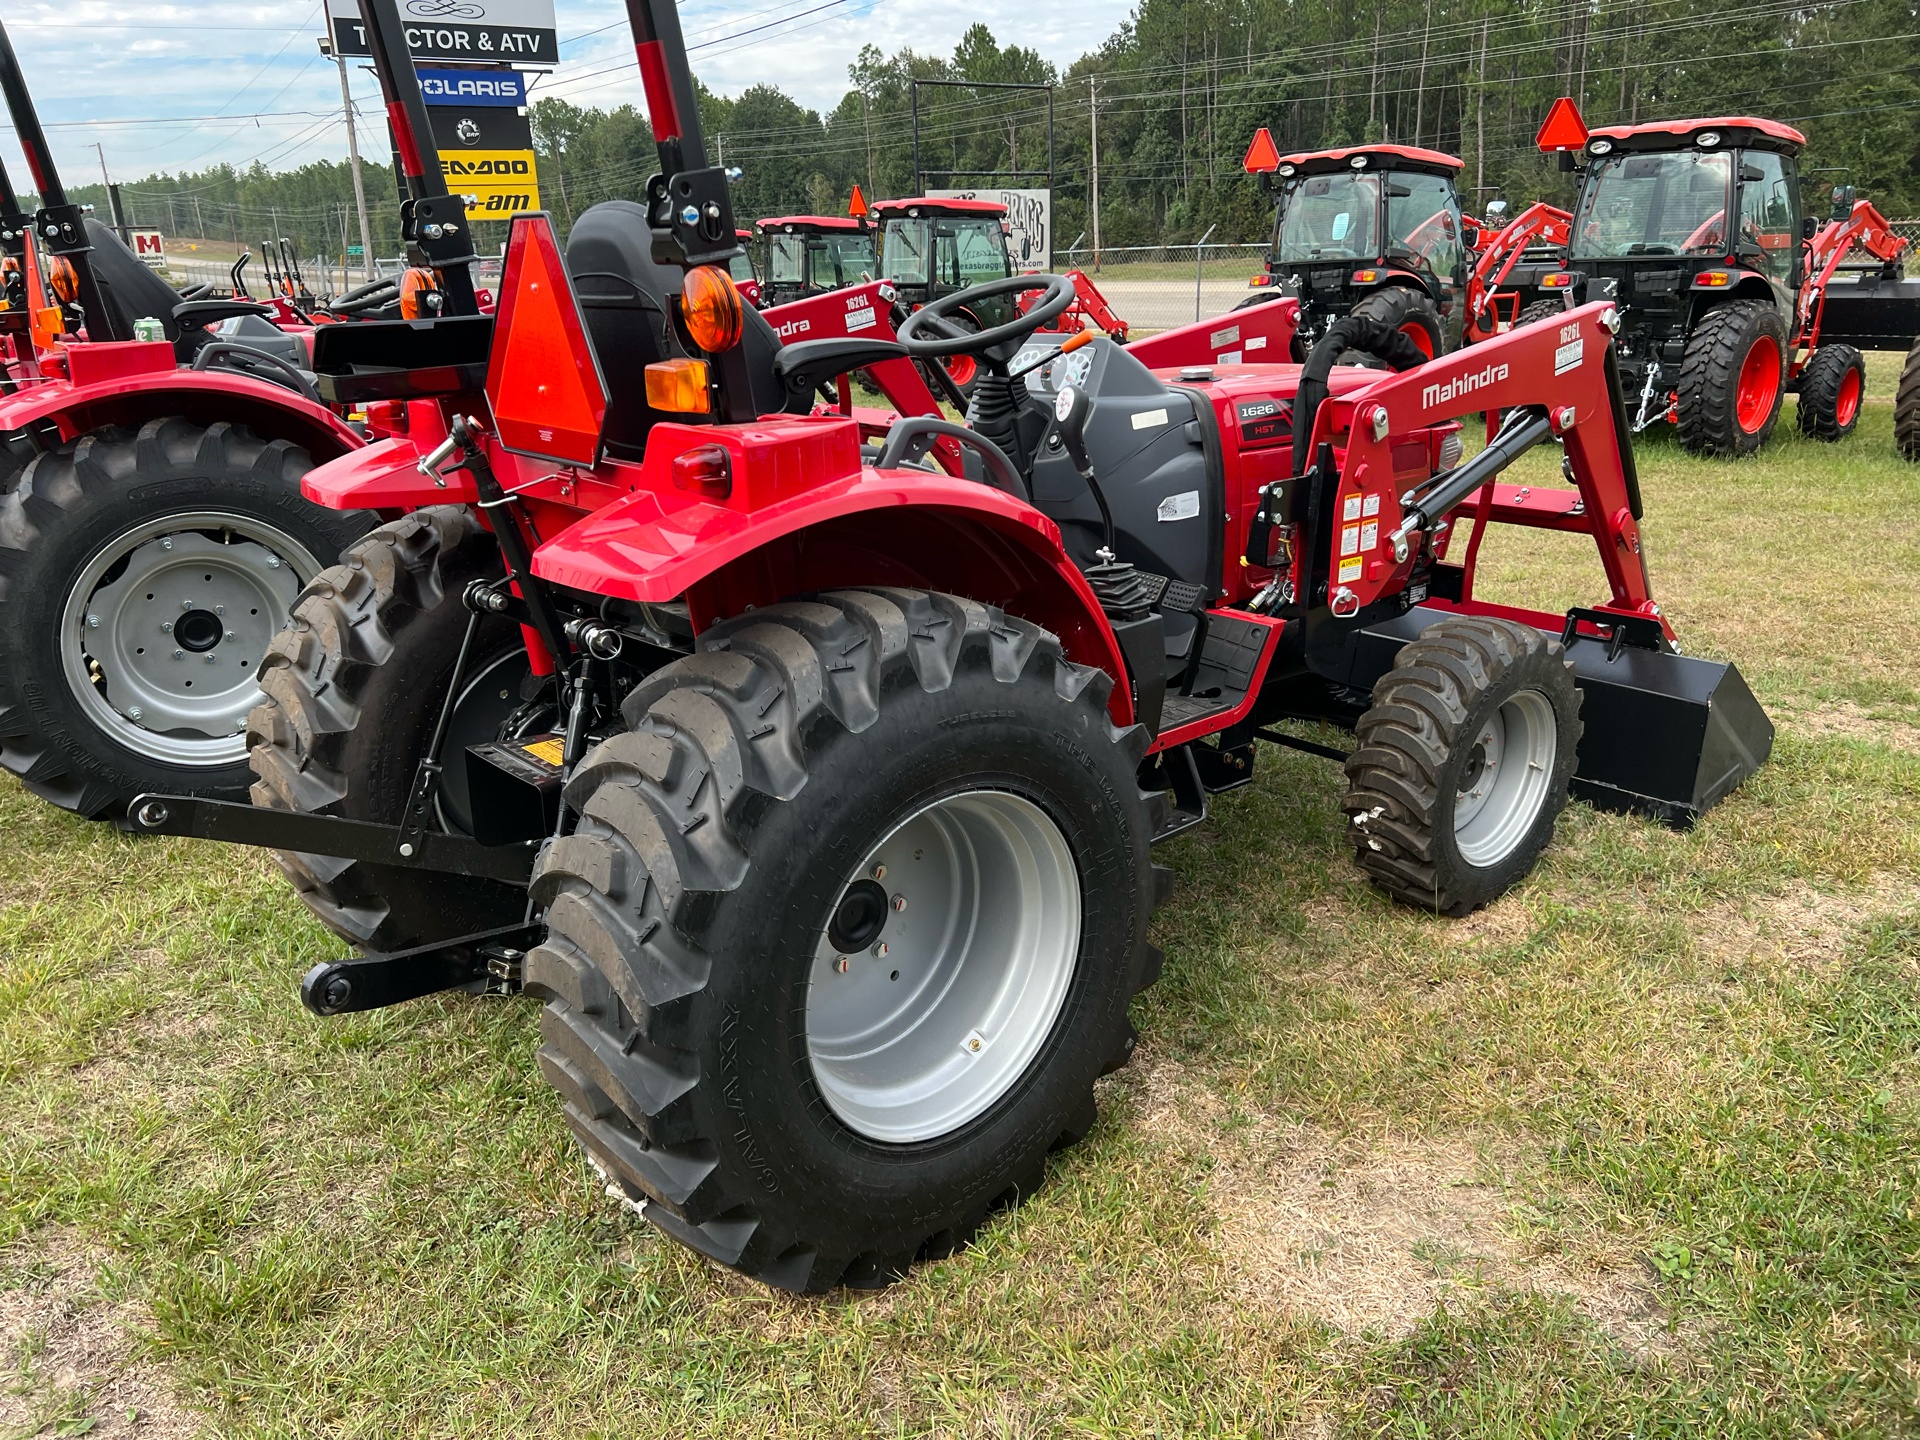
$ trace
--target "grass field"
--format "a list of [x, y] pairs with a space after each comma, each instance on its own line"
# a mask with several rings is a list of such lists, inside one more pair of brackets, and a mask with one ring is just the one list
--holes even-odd
[[[1737, 660], [1780, 726], [1772, 763], [1690, 834], [1573, 806], [1533, 880], [1464, 923], [1398, 910], [1357, 880], [1341, 842], [1335, 765], [1263, 749], [1259, 779], [1166, 853], [1182, 885], [1154, 922], [1166, 976], [1134, 1006], [1143, 1042], [1133, 1066], [1103, 1083], [1104, 1119], [1030, 1204], [993, 1222], [974, 1247], [883, 1292], [801, 1300], [756, 1288], [689, 1255], [603, 1195], [533, 1068], [534, 1005], [449, 998], [322, 1024], [293, 998], [301, 970], [335, 950], [262, 856], [187, 842], [134, 842], [0, 790], [0, 1436], [866, 1436], [918, 1435], [1873, 1436], [1920, 1429], [1920, 1026], [1920, 478], [1891, 454], [1888, 359], [1875, 358], [1876, 402], [1852, 442], [1829, 449], [1785, 435], [1759, 462], [1701, 463], [1656, 440], [1641, 452], [1655, 583], [1690, 651]], [[1488, 589], [1557, 605], [1600, 596], [1591, 550], [1507, 533], [1487, 542]]]

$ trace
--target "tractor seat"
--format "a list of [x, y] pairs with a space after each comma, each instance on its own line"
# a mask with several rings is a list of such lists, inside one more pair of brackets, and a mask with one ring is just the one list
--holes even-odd
[[[646, 402], [645, 365], [688, 353], [670, 321], [669, 299], [680, 287], [676, 269], [654, 263], [645, 207], [633, 201], [613, 200], [593, 206], [577, 219], [567, 243], [566, 264], [610, 395], [603, 440], [613, 457], [636, 461], [643, 457], [648, 432], [658, 420], [702, 424], [701, 417], [655, 410]], [[781, 343], [770, 324], [751, 306], [745, 308], [743, 344], [756, 412], [806, 414], [811, 407], [811, 394], [791, 395], [775, 373], [772, 361]]]
[[115, 231], [89, 216], [84, 222], [92, 249], [89, 261], [107, 309], [114, 318], [116, 332], [131, 337], [135, 320], [143, 318], [159, 319], [168, 340], [179, 340], [181, 331], [174, 313], [183, 297], [133, 254]]

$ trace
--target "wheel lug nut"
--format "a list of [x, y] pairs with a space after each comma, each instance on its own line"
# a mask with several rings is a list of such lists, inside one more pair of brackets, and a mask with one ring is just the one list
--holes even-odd
[[183, 658], [184, 654], [182, 650], [177, 649], [172, 652], [172, 658], [178, 660]]
[[882, 941], [876, 943], [872, 948], [872, 953], [875, 958], [885, 958], [889, 953], [889, 947], [886, 942]]
[[189, 599], [182, 599], [180, 603], [180, 607], [183, 612], [190, 611], [193, 607], [193, 602]]
[[281, 567], [281, 561], [279, 557], [275, 555], [267, 555], [265, 563], [269, 569], [277, 569]]
[[160, 626], [161, 632], [170, 634], [172, 631], [172, 625], [170, 621], [168, 622], [162, 622]]
[[136, 705], [128, 708], [127, 714], [128, 718], [136, 722], [140, 722], [143, 717], [143, 710], [141, 706]]
[[849, 960], [847, 956], [841, 955], [836, 958], [833, 964], [833, 968], [836, 973], [845, 974], [849, 968]]
[[216, 615], [224, 615], [225, 611], [224, 605], [216, 605], [214, 608]]
[[204, 662], [209, 665], [217, 663], [216, 655], [208, 651], [204, 657]]
[[171, 537], [163, 538], [161, 542], [163, 550], [170, 550], [174, 548], [174, 543]]
[[95, 629], [100, 628], [101, 622], [100, 617], [96, 614], [89, 614], [86, 619], [87, 627]]
[[904, 912], [907, 907], [907, 898], [902, 894], [895, 894], [892, 898], [892, 909], [897, 913]]
[[871, 873], [873, 879], [877, 881], [885, 878], [887, 871], [887, 867], [882, 863], [874, 866]]

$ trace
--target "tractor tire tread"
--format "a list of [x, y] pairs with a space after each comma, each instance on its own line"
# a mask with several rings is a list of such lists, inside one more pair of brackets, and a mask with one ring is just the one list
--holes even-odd
[[1699, 322], [1686, 343], [1676, 388], [1676, 428], [1682, 447], [1696, 454], [1735, 456], [1750, 454], [1767, 444], [1777, 422], [1785, 391], [1784, 382], [1776, 391], [1773, 411], [1755, 433], [1742, 430], [1738, 418], [1738, 381], [1748, 352], [1761, 331], [1771, 336], [1784, 361], [1787, 343], [1786, 328], [1775, 306], [1761, 300], [1746, 299], [1726, 302], [1709, 311]]
[[[1849, 344], [1823, 344], [1812, 352], [1801, 372], [1798, 389], [1797, 420], [1799, 431], [1810, 438], [1826, 442], [1837, 442], [1852, 434], [1858, 423], [1860, 402], [1864, 399], [1866, 370], [1864, 358], [1859, 350]], [[1859, 376], [1854, 411], [1843, 423], [1840, 414], [1842, 392], [1849, 375]]]

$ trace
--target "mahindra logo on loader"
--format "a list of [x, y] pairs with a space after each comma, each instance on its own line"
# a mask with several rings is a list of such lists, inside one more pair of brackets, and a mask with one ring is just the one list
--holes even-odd
[[1484, 387], [1508, 378], [1511, 369], [1506, 363], [1488, 365], [1478, 372], [1461, 375], [1442, 384], [1426, 385], [1422, 391], [1422, 407], [1431, 407], [1454, 400]]
[[776, 327], [777, 334], [783, 339], [793, 335], [807, 333], [810, 329], [810, 321], [802, 319], [784, 321]]

